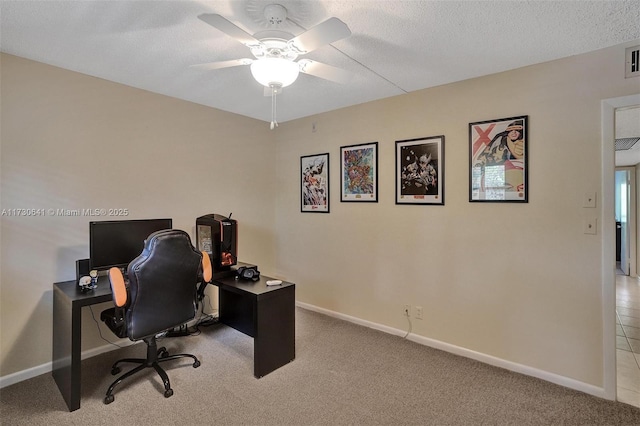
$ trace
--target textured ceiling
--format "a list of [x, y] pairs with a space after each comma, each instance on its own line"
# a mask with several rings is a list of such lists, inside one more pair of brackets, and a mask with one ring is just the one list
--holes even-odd
[[207, 71], [189, 67], [194, 64], [250, 57], [249, 48], [196, 18], [201, 13], [219, 13], [252, 35], [269, 27], [262, 13], [266, 4], [277, 3], [287, 7], [290, 16], [280, 29], [297, 35], [331, 17], [337, 17], [348, 25], [352, 33], [350, 37], [320, 48], [304, 56], [352, 72], [351, 82], [343, 85], [303, 74], [278, 97], [278, 121], [282, 122], [326, 111], [435, 86], [552, 60], [640, 39], [640, 1], [468, 1], [318, 0], [120, 1], [4, 1], [0, 1], [0, 48], [4, 52], [135, 87], [267, 121], [271, 120], [271, 103], [246, 66]]

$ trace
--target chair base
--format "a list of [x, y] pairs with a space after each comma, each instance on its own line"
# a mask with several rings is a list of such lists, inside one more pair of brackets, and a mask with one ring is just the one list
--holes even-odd
[[147, 368], [153, 368], [163, 381], [165, 398], [172, 396], [174, 391], [171, 388], [169, 377], [165, 371], [159, 364], [163, 362], [174, 360], [181, 358], [193, 358], [193, 368], [198, 368], [201, 364], [199, 360], [194, 355], [188, 354], [178, 354], [170, 355], [165, 347], [157, 348], [156, 340], [154, 337], [145, 339], [144, 340], [147, 345], [147, 359], [137, 358], [127, 358], [116, 361], [113, 365], [111, 371], [111, 375], [117, 375], [121, 371], [119, 363], [132, 363], [140, 365], [118, 377], [109, 387], [104, 399], [104, 404], [109, 404], [115, 400], [113, 394], [114, 388], [124, 380]]

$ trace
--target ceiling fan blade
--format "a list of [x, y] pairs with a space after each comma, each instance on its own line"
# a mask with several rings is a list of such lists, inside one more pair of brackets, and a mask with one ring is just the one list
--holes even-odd
[[208, 70], [213, 70], [232, 67], [246, 65], [250, 65], [253, 61], [252, 59], [245, 58], [241, 59], [231, 60], [215, 62], [201, 64], [191, 65], [190, 68], [194, 68]]
[[327, 44], [340, 40], [349, 36], [351, 32], [347, 25], [338, 18], [333, 17], [311, 28], [305, 32], [292, 39], [287, 43], [289, 47], [295, 50], [299, 54], [307, 53]]
[[328, 80], [343, 84], [348, 83], [352, 76], [352, 74], [345, 70], [322, 63], [308, 59], [301, 59], [298, 63], [300, 68], [300, 72]]
[[255, 47], [260, 46], [263, 44], [258, 40], [253, 37], [253, 36], [218, 14], [201, 14], [197, 17], [204, 22], [214, 27], [249, 47]]

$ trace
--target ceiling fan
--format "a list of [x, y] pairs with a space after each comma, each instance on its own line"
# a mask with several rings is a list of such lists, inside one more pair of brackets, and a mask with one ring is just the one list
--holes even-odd
[[195, 65], [191, 67], [210, 70], [249, 65], [253, 76], [261, 85], [265, 86], [265, 95], [272, 96], [272, 114], [271, 129], [278, 126], [275, 115], [276, 95], [281, 93], [282, 88], [290, 85], [296, 80], [300, 72], [339, 83], [346, 83], [351, 75], [347, 71], [306, 58], [295, 61], [299, 57], [323, 46], [348, 37], [351, 33], [347, 25], [336, 17], [330, 18], [295, 37], [290, 33], [278, 30], [278, 25], [287, 19], [287, 10], [283, 5], [272, 4], [265, 7], [264, 12], [265, 17], [271, 25], [272, 29], [251, 35], [219, 14], [200, 14], [199, 19], [228, 35], [248, 47], [254, 58], [245, 58]]

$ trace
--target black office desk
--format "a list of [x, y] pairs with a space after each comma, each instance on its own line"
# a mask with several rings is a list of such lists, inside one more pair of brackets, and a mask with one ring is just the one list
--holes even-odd
[[267, 286], [265, 281], [273, 279], [263, 276], [257, 281], [236, 280], [233, 276], [216, 278], [211, 283], [219, 288], [219, 318], [220, 322], [254, 338], [254, 376], [259, 378], [269, 373], [291, 361], [295, 358], [295, 284], [288, 282], [275, 286]]
[[[217, 275], [212, 283], [219, 287], [219, 301], [220, 321], [254, 338], [254, 376], [261, 377], [289, 362], [295, 358], [295, 284], [286, 282], [279, 286], [266, 287], [266, 276], [257, 282], [247, 281], [238, 281], [232, 276], [225, 277]], [[100, 276], [96, 289], [85, 293], [81, 292], [74, 281], [53, 283], [53, 328], [52, 375], [70, 411], [80, 409], [81, 381], [81, 307], [111, 301], [112, 297], [107, 276]]]

